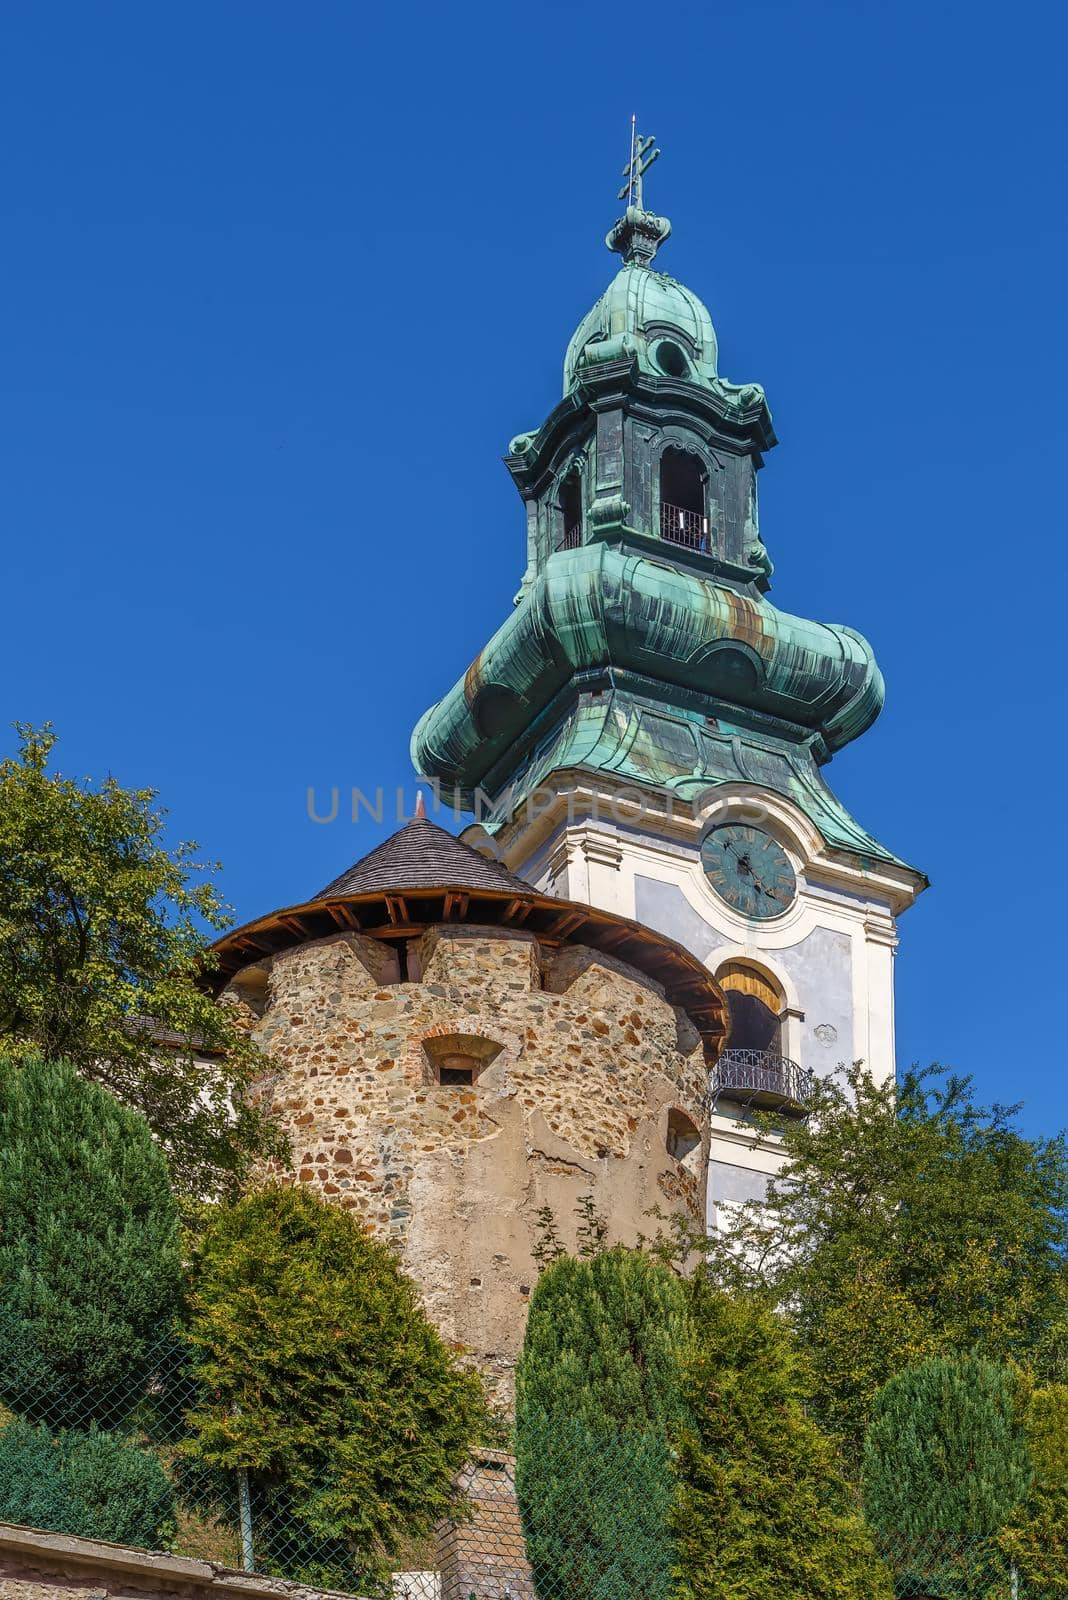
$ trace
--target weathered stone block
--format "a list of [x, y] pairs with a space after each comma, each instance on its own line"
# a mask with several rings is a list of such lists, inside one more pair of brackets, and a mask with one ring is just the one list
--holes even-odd
[[461, 984], [476, 988], [485, 987], [517, 991], [541, 989], [541, 971], [537, 942], [532, 935], [503, 929], [444, 925], [428, 929], [420, 941], [419, 956], [423, 981], [427, 983]]

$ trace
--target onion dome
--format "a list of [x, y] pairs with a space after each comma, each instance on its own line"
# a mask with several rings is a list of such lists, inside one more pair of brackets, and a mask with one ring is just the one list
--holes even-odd
[[[636, 356], [640, 369], [650, 375], [687, 380], [716, 389], [718, 345], [710, 313], [699, 297], [675, 279], [635, 259], [629, 259], [582, 321], [568, 344], [564, 365], [564, 393], [568, 394], [589, 368], [623, 357]], [[651, 219], [670, 229], [666, 219]]]

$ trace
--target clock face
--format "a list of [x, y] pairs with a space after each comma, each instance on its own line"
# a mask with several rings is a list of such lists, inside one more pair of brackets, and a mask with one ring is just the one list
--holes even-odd
[[701, 846], [701, 861], [709, 882], [718, 895], [733, 909], [745, 917], [762, 920], [781, 915], [792, 902], [796, 891], [796, 877], [787, 855], [777, 841], [755, 826], [741, 823], [726, 823], [710, 829]]

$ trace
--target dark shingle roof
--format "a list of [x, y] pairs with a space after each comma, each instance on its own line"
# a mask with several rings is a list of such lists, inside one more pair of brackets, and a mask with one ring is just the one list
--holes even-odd
[[347, 895], [449, 887], [533, 893], [531, 886], [423, 816], [416, 816], [398, 831], [319, 892], [314, 898], [321, 900]]

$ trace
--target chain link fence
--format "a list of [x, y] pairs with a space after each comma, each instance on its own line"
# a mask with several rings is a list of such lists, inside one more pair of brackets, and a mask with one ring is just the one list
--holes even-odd
[[[163, 1551], [374, 1600], [513, 1600], [671, 1600], [679, 1579], [670, 1533], [671, 1495], [667, 1447], [646, 1434], [625, 1431], [602, 1438], [594, 1450], [567, 1447], [567, 1423], [552, 1423], [552, 1438], [527, 1435], [504, 1441], [510, 1448], [478, 1450], [458, 1481], [456, 1515], [436, 1530], [383, 1556], [316, 1533], [282, 1482], [259, 1472], [214, 1468], [197, 1459], [195, 1418], [207, 1399], [184, 1347], [176, 1343], [160, 1348], [129, 1383], [98, 1392], [61, 1394], [27, 1374], [21, 1384], [6, 1383], [0, 1410], [0, 1521], [151, 1551]], [[920, 1540], [874, 1539], [900, 1600], [1053, 1600], [1023, 1585], [994, 1540], [945, 1534]]]

